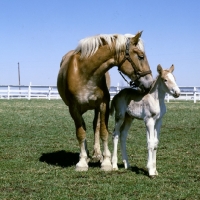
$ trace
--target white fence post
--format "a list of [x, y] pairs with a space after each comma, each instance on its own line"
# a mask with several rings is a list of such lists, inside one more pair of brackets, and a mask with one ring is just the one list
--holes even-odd
[[118, 94], [121, 89], [120, 88], [119, 82], [116, 89], [117, 91]]
[[30, 84], [28, 88], [28, 100], [32, 99], [31, 98], [31, 81]]
[[51, 87], [49, 86], [48, 99], [49, 101], [50, 99], [51, 91]]
[[194, 103], [196, 103], [196, 88], [195, 86], [193, 91], [194, 97]]
[[7, 98], [9, 101], [10, 97], [10, 86], [8, 84], [7, 94]]
[[167, 101], [169, 104], [169, 97], [170, 99], [168, 92], [167, 94]]

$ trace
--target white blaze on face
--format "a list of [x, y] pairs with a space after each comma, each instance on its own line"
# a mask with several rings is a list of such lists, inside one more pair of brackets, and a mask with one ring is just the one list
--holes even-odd
[[166, 84], [171, 93], [173, 94], [177, 93], [175, 94], [180, 94], [180, 90], [175, 80], [174, 76], [170, 73], [169, 72], [166, 76], [166, 80], [167, 80]]
[[172, 84], [176, 85], [176, 82], [174, 76], [170, 73], [167, 74], [167, 78]]

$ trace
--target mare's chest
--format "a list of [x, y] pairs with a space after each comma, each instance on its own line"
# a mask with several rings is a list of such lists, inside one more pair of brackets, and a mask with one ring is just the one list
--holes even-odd
[[104, 93], [102, 89], [98, 87], [92, 87], [86, 86], [79, 90], [79, 91], [76, 96], [78, 102], [83, 105], [83, 104], [88, 105], [88, 106], [93, 108], [94, 107], [95, 107], [100, 104], [104, 96]]

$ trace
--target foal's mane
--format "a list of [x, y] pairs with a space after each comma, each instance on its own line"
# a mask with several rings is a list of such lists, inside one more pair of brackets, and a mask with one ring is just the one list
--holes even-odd
[[[81, 58], [87, 58], [95, 54], [95, 53], [99, 48], [99, 47], [104, 45], [105, 42], [109, 47], [111, 49], [113, 48], [113, 44], [114, 42], [114, 47], [116, 51], [117, 57], [118, 57], [120, 53], [124, 52], [126, 47], [126, 43], [127, 39], [135, 36], [136, 35], [128, 34], [123, 35], [119, 34], [102, 34], [98, 35], [82, 39], [79, 43], [74, 53], [81, 53]], [[138, 48], [144, 52], [144, 47], [143, 42], [140, 38], [139, 41], [137, 45]]]
[[158, 76], [153, 80], [153, 84], [152, 82], [149, 92], [150, 93], [151, 93], [155, 87], [158, 79], [159, 79], [160, 75], [156, 75]]

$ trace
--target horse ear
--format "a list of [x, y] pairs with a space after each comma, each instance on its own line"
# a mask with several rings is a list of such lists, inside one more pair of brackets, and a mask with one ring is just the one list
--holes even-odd
[[157, 66], [157, 72], [161, 75], [163, 70], [160, 64]]
[[133, 38], [131, 38], [132, 41], [131, 42], [136, 45], [137, 45], [141, 36], [143, 31], [138, 32]]
[[174, 66], [173, 63], [169, 70], [171, 74], [174, 70]]

